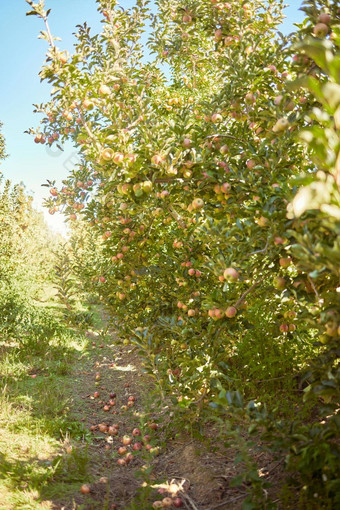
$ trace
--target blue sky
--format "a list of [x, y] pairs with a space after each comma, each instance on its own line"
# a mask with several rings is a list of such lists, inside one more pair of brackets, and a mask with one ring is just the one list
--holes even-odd
[[[43, 28], [42, 21], [32, 16], [26, 18], [25, 14], [29, 7], [24, 0], [0, 0], [0, 69], [2, 70], [0, 84], [0, 119], [4, 124], [3, 131], [9, 156], [0, 166], [0, 171], [14, 183], [23, 181], [30, 192], [34, 195], [36, 208], [40, 208], [43, 197], [46, 196], [46, 188], [41, 187], [47, 178], [59, 181], [66, 177], [68, 169], [77, 156], [71, 145], [66, 146], [63, 153], [54, 153], [43, 146], [34, 144], [33, 139], [24, 132], [27, 128], [37, 126], [40, 119], [38, 115], [33, 114], [33, 104], [39, 104], [49, 99], [49, 84], [40, 83], [38, 74], [45, 57], [46, 43], [36, 37]], [[101, 30], [100, 18], [95, 0], [46, 0], [46, 5], [53, 10], [50, 17], [51, 32], [63, 39], [58, 44], [61, 49], [72, 49], [76, 25], [87, 21], [95, 33]], [[301, 4], [301, 0], [291, 0], [285, 12], [287, 17], [281, 29], [285, 34], [293, 30], [293, 24], [302, 20], [304, 15], [298, 10]], [[62, 215], [49, 216], [45, 211], [46, 220], [54, 230], [65, 232]], [[132, 0], [122, 0], [120, 5], [127, 7], [133, 4]]]

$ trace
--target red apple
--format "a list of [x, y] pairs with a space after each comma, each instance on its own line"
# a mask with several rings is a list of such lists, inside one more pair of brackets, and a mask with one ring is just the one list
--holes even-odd
[[326, 25], [330, 24], [331, 20], [331, 16], [327, 13], [321, 13], [318, 18], [318, 22], [322, 24], [326, 24]]
[[172, 503], [175, 508], [179, 508], [183, 506], [183, 502], [181, 498], [177, 497], [173, 499], [173, 503]]
[[231, 318], [232, 318], [236, 315], [237, 311], [237, 309], [233, 306], [231, 306], [227, 308], [225, 312], [226, 317]]
[[318, 23], [314, 26], [313, 31], [314, 35], [319, 38], [324, 38], [327, 34], [329, 29], [327, 25], [324, 23]]
[[110, 88], [107, 85], [103, 84], [102, 84], [99, 89], [98, 91], [101, 96], [109, 95], [111, 92]]
[[238, 271], [231, 267], [227, 268], [226, 268], [223, 274], [224, 278], [228, 281], [230, 282], [234, 282], [238, 280], [239, 279], [239, 275]]
[[80, 490], [82, 494], [89, 494], [91, 491], [91, 489], [89, 485], [87, 484], [83, 484], [85, 485], [82, 485]]

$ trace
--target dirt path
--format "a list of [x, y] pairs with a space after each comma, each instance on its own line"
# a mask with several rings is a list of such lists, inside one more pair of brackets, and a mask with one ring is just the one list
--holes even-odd
[[[87, 332], [91, 346], [75, 367], [70, 390], [73, 397], [69, 412], [72, 419], [81, 421], [93, 437], [88, 446], [80, 441], [71, 441], [65, 444], [66, 453], [74, 454], [76, 449], [79, 462], [84, 462], [84, 490], [89, 494], [83, 494], [79, 483], [59, 499], [57, 495], [53, 500], [52, 508], [59, 510], [150, 509], [155, 501], [170, 497], [180, 507], [194, 510], [239, 509], [246, 491], [229, 487], [228, 482], [236, 473], [233, 454], [220, 453], [214, 448], [207, 450], [199, 441], [178, 432], [174, 438], [169, 435], [171, 417], [166, 406], [157, 401], [153, 402], [151, 395], [152, 379], [143, 374], [137, 354], [131, 348], [112, 344], [112, 337], [100, 338], [93, 332]], [[124, 448], [121, 455], [117, 453], [118, 448]], [[123, 438], [127, 444], [133, 442], [123, 447]], [[166, 499], [164, 503], [172, 503]]]

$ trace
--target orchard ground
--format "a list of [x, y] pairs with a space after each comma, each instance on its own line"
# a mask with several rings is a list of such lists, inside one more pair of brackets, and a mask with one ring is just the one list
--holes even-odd
[[[153, 380], [144, 373], [135, 349], [124, 345], [113, 331], [108, 330], [101, 308], [92, 305], [96, 327], [87, 331], [65, 330], [63, 336], [39, 347], [41, 351], [34, 354], [17, 349], [14, 342], [1, 341], [1, 358], [0, 372], [5, 384], [2, 389], [0, 422], [1, 434], [0, 506], [1, 510], [40, 509], [143, 509], [152, 508], [153, 503], [168, 497], [180, 507], [206, 510], [240, 508], [247, 494], [247, 483], [235, 488], [229, 483], [245, 467], [234, 461], [239, 452], [222, 439], [221, 426], [212, 422], [199, 432], [192, 426], [178, 432], [176, 410], [168, 401], [149, 395], [153, 389]], [[282, 459], [275, 458], [254, 446], [249, 455], [257, 461], [262, 476], [274, 484], [275, 492], [280, 493], [282, 482]], [[60, 313], [60, 307], [54, 300], [53, 291], [49, 291], [49, 301], [42, 305]], [[128, 444], [120, 457], [118, 451], [123, 441]]]

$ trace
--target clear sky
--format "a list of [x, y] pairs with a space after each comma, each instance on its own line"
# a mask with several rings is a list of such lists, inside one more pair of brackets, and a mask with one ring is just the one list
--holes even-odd
[[[40, 209], [42, 200], [46, 193], [46, 188], [40, 187], [47, 179], [59, 181], [65, 178], [72, 163], [77, 157], [75, 149], [70, 145], [66, 146], [64, 152], [53, 152], [45, 146], [35, 144], [32, 137], [23, 133], [27, 128], [38, 126], [40, 116], [33, 114], [33, 104], [41, 104], [49, 99], [49, 84], [40, 83], [38, 74], [45, 57], [47, 43], [37, 38], [39, 31], [43, 29], [42, 20], [32, 16], [26, 18], [25, 14], [29, 7], [25, 0], [0, 0], [0, 67], [1, 71], [0, 88], [0, 119], [3, 123], [3, 134], [5, 135], [8, 157], [0, 166], [0, 171], [14, 183], [24, 182], [28, 190], [35, 198], [35, 206]], [[52, 9], [50, 20], [52, 33], [62, 38], [58, 45], [61, 49], [73, 49], [75, 26], [86, 21], [95, 33], [101, 30], [100, 18], [95, 0], [46, 0], [46, 6]], [[293, 30], [293, 23], [303, 20], [303, 14], [298, 10], [301, 4], [300, 0], [287, 0], [289, 5], [285, 12], [287, 17], [281, 29], [284, 34]], [[45, 218], [54, 230], [65, 232], [62, 215], [50, 216], [45, 210]], [[124, 7], [133, 5], [133, 0], [121, 0], [120, 4]]]

